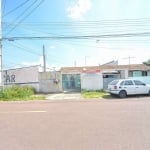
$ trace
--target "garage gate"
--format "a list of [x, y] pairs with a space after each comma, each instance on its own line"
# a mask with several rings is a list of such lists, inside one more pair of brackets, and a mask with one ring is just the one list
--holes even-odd
[[119, 73], [117, 74], [103, 74], [103, 88], [106, 89], [107, 89], [109, 83], [114, 80], [116, 79], [120, 79], [120, 74]]

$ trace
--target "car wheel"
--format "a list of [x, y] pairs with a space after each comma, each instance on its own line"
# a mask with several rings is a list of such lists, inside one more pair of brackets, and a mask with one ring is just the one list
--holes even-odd
[[150, 91], [149, 89], [148, 95], [150, 96]]
[[119, 94], [120, 99], [121, 98], [125, 98], [127, 96], [126, 91], [120, 91]]

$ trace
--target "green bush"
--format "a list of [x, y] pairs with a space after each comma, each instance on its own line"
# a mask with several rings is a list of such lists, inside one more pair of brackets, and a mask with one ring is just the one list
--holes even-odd
[[10, 99], [25, 99], [29, 97], [34, 94], [34, 89], [30, 86], [21, 86], [15, 85], [13, 86], [8, 88], [4, 88], [2, 92], [1, 90], [0, 97], [0, 99], [7, 99], [5, 100]]

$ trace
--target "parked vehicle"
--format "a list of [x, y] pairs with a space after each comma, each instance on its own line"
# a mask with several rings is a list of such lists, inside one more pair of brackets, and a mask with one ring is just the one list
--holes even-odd
[[108, 92], [112, 94], [117, 95], [121, 98], [125, 98], [127, 95], [131, 95], [146, 94], [150, 95], [150, 85], [146, 84], [141, 81], [132, 79], [121, 79], [117, 80], [114, 80], [108, 84]]

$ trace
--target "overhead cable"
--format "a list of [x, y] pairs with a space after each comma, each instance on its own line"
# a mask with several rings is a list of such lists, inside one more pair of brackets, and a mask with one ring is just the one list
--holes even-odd
[[3, 14], [3, 17], [9, 15], [11, 13], [12, 13], [23, 6], [29, 1], [31, 0], [27, 0], [23, 2], [16, 7], [9, 11]]
[[138, 33], [138, 32], [136, 33], [126, 33], [116, 34], [112, 34], [96, 35], [81, 35], [65, 36], [34, 36], [24, 37], [26, 36], [22, 37], [3, 37], [2, 40], [14, 41], [15, 40], [24, 40], [22, 39], [27, 40], [32, 39], [36, 40], [43, 39], [86, 39], [101, 38], [110, 38], [125, 37], [139, 37], [146, 36], [150, 36], [150, 32], [144, 32]]
[[29, 16], [42, 4], [45, 0], [41, 0], [39, 4], [33, 8], [30, 12], [21, 19], [9, 32], [8, 31], [6, 35], [10, 34], [15, 28]]
[[[6, 28], [12, 27], [14, 25], [15, 27], [18, 23], [17, 22], [27, 11], [28, 10], [34, 6], [35, 3], [36, 5], [37, 0], [34, 0], [33, 3], [32, 3], [26, 8], [25, 8], [21, 14], [18, 14], [20, 15], [16, 17], [13, 21], [14, 22], [12, 22], [6, 26]], [[7, 29], [7, 30], [8, 30], [9, 29]]]

